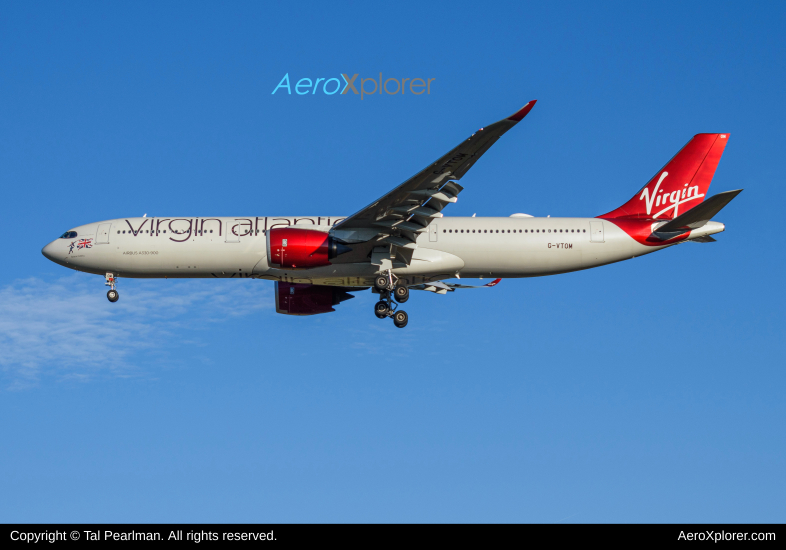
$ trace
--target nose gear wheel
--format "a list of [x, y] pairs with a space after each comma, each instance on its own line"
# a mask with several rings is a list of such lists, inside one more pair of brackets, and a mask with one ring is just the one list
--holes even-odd
[[109, 301], [113, 303], [118, 301], [119, 297], [119, 293], [116, 289], [117, 280], [113, 273], [106, 273], [105, 278], [105, 286], [109, 286], [111, 288], [107, 293], [107, 297]]

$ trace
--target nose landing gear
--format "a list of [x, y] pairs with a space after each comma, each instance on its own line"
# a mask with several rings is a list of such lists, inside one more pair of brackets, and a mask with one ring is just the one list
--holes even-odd
[[383, 319], [387, 317], [393, 317], [394, 325], [399, 328], [404, 328], [408, 322], [408, 314], [402, 310], [397, 310], [396, 302], [404, 304], [409, 298], [409, 289], [404, 285], [397, 285], [392, 273], [389, 269], [386, 274], [381, 274], [376, 277], [374, 283], [374, 289], [380, 294], [380, 300], [374, 305], [374, 312], [377, 318]]
[[110, 290], [107, 293], [107, 297], [109, 301], [113, 303], [118, 301], [119, 297], [119, 294], [115, 287], [116, 287], [116, 279], [112, 273], [106, 273], [105, 277], [106, 281], [105, 285], [110, 286]]

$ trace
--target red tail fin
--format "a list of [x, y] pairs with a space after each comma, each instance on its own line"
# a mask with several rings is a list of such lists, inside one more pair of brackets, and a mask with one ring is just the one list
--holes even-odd
[[706, 194], [730, 134], [697, 134], [632, 198], [620, 207], [599, 217], [604, 218], [634, 218], [670, 220], [702, 202]]

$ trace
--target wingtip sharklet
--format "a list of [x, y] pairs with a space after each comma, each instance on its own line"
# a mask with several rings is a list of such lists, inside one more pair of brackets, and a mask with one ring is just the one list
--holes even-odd
[[527, 104], [514, 114], [506, 119], [513, 121], [518, 122], [522, 120], [531, 110], [534, 106], [538, 100], [530, 100]]

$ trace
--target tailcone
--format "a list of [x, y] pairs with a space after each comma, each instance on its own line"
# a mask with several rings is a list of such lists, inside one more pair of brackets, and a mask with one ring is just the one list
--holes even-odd
[[692, 230], [688, 239], [693, 239], [708, 236], [725, 231], [725, 224], [718, 222], [712, 221], [706, 222], [706, 224], [699, 228]]

